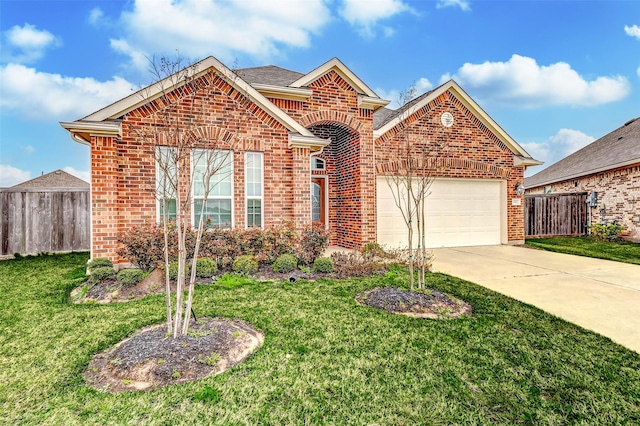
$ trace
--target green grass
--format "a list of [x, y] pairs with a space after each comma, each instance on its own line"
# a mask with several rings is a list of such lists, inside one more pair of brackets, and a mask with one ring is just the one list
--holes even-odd
[[514, 300], [453, 277], [439, 274], [429, 275], [429, 285], [467, 300], [474, 306], [475, 315], [463, 319], [439, 321], [396, 316], [354, 303], [356, 293], [381, 285], [406, 285], [405, 276], [390, 274], [387, 278], [291, 283], [248, 283], [231, 289], [220, 286], [202, 286], [197, 289], [194, 306], [197, 315], [243, 318], [265, 332], [265, 343], [249, 360], [222, 374], [199, 381], [149, 392], [108, 394], [86, 387], [81, 375], [93, 354], [121, 341], [143, 326], [163, 321], [164, 299], [158, 296], [116, 305], [72, 305], [68, 300], [70, 289], [84, 281], [85, 254], [71, 254], [0, 262], [0, 421], [9, 424], [81, 425], [90, 424], [165, 424], [384, 424], [403, 425], [426, 424], [637, 424], [640, 420], [640, 356], [604, 338]]
[[551, 237], [549, 238], [534, 238], [526, 240], [526, 244], [535, 247], [550, 251], [603, 259], [635, 264], [640, 264], [640, 244], [623, 241], [614, 242], [602, 241], [597, 241], [588, 237]]

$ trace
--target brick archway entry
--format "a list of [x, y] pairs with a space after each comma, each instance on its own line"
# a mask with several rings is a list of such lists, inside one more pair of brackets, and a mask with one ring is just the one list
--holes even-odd
[[312, 158], [318, 158], [324, 161], [325, 170], [312, 170], [312, 183], [320, 183], [319, 179], [324, 179], [324, 186], [326, 205], [324, 212], [331, 235], [330, 244], [348, 248], [358, 248], [363, 244], [362, 225], [362, 201], [360, 195], [360, 136], [357, 131], [341, 123], [331, 122], [323, 122], [309, 126], [308, 129], [316, 136], [331, 139], [331, 143], [325, 148], [322, 153]]

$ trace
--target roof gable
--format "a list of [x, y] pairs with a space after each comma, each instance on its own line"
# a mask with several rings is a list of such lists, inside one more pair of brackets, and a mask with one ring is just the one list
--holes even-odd
[[338, 58], [333, 58], [290, 84], [291, 87], [307, 87], [316, 80], [331, 71], [335, 71], [342, 78], [358, 93], [373, 98], [379, 98], [372, 89], [371, 89], [345, 65]]
[[[81, 119], [71, 123], [61, 122], [60, 124], [66, 129], [71, 132], [75, 139], [81, 138], [88, 142], [82, 134], [82, 129], [86, 128], [87, 132], [94, 134], [101, 131], [105, 134], [112, 134], [116, 131], [120, 131], [119, 124], [112, 122], [129, 112], [159, 97], [167, 91], [180, 87], [184, 82], [172, 82], [172, 75], [164, 79], [153, 84]], [[215, 58], [211, 56], [193, 65], [194, 77], [197, 78], [213, 69], [217, 72], [231, 85], [236, 89], [244, 93], [257, 105], [278, 121], [291, 132], [298, 134], [305, 138], [316, 138], [312, 133], [275, 105], [239, 76]]]
[[588, 175], [612, 169], [640, 163], [640, 116], [627, 122], [622, 126], [554, 164], [525, 180], [525, 187], [531, 188]]
[[11, 188], [19, 189], [24, 188], [24, 189], [31, 188], [47, 189], [64, 188], [88, 188], [90, 187], [89, 183], [62, 170], [59, 169], [35, 178], [15, 185]]
[[477, 117], [480, 122], [509, 148], [516, 157], [514, 160], [517, 166], [530, 166], [542, 164], [542, 163], [532, 158], [521, 145], [520, 145], [489, 116], [453, 79], [409, 102], [400, 108], [394, 111], [385, 111], [384, 116], [377, 120], [377, 124], [374, 130], [374, 139], [378, 139], [414, 114], [422, 108], [434, 100], [447, 91], [457, 98], [463, 105]]

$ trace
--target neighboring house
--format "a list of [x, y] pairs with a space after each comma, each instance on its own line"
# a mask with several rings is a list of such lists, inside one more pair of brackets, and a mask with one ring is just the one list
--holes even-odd
[[84, 188], [88, 189], [90, 187], [89, 183], [62, 170], [59, 169], [54, 171], [15, 185], [10, 188], [15, 189], [37, 189], [78, 188]]
[[[451, 246], [518, 243], [524, 241], [523, 196], [516, 194], [516, 186], [522, 185], [525, 167], [539, 164], [474, 102], [453, 80], [423, 95], [396, 111], [384, 108], [389, 102], [380, 98], [344, 64], [335, 58], [306, 74], [271, 66], [243, 69], [233, 72], [212, 56], [196, 64], [197, 86], [209, 115], [198, 130], [201, 135], [229, 142], [238, 141], [227, 169], [231, 174], [230, 179], [207, 204], [212, 225], [232, 227], [269, 226], [288, 219], [299, 226], [321, 223], [331, 231], [331, 244], [349, 248], [358, 248], [371, 240], [397, 247], [406, 241], [406, 232], [384, 176], [399, 172], [394, 154], [406, 141], [439, 140], [447, 144], [446, 154], [437, 159], [437, 176], [428, 199], [429, 225], [427, 238], [430, 246]], [[118, 237], [135, 225], [158, 221], [158, 204], [149, 188], [154, 186], [158, 172], [153, 149], [137, 137], [142, 126], [152, 124], [158, 107], [159, 85], [153, 85], [77, 121], [60, 123], [76, 141], [91, 147], [92, 224], [92, 256], [117, 260]], [[442, 126], [443, 115], [454, 122], [450, 128]]]
[[526, 194], [589, 192], [593, 199], [589, 213], [591, 223], [617, 223], [626, 227], [629, 238], [640, 241], [640, 117], [627, 121], [624, 125], [538, 173], [525, 180]]

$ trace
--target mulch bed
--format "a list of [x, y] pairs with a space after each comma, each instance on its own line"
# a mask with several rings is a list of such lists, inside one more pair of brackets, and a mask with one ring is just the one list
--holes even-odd
[[249, 357], [262, 343], [264, 339], [263, 334], [244, 321], [238, 320], [199, 318], [197, 323], [192, 319], [189, 330], [189, 334], [175, 338], [167, 336], [166, 323], [144, 329], [115, 346], [93, 357], [83, 377], [91, 387], [108, 392], [151, 390], [169, 385], [194, 381], [225, 371]]
[[472, 306], [461, 300], [434, 289], [429, 289], [413, 292], [397, 288], [389, 287], [375, 288], [360, 294], [356, 296], [356, 301], [360, 304], [380, 309], [390, 313], [399, 314], [422, 318], [444, 319], [449, 318], [456, 318], [465, 315], [470, 315], [472, 312]]

